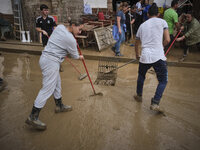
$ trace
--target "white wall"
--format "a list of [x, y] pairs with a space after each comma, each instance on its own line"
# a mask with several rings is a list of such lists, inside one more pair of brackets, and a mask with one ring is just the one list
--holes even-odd
[[107, 0], [84, 0], [84, 4], [87, 3], [89, 4], [91, 8], [107, 8]]
[[172, 0], [154, 0], [154, 1], [157, 5], [159, 7], [163, 7], [163, 5], [166, 1], [166, 6], [171, 7], [171, 4]]
[[0, 13], [7, 14], [13, 14], [11, 0], [0, 0]]

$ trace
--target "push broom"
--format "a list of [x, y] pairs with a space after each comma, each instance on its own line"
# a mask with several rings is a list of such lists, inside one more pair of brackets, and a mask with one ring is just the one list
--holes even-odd
[[80, 75], [78, 79], [81, 80], [82, 80], [87, 77], [87, 74], [81, 74], [81, 73], [76, 66], [72, 63], [68, 57], [66, 57], [66, 59], [73, 67]]
[[[87, 68], [85, 62], [83, 58], [82, 61], [82, 62], [86, 71], [88, 77], [93, 90], [94, 94], [90, 96], [97, 96], [95, 95], [103, 96], [103, 93], [99, 92], [100, 93], [96, 93], [95, 89], [92, 82]], [[77, 42], [77, 47], [80, 55], [82, 55], [82, 53], [78, 44]]]

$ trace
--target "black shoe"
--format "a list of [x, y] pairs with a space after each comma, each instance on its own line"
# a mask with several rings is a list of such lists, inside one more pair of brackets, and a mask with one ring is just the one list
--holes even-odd
[[187, 55], [183, 55], [183, 57], [179, 59], [179, 62], [181, 62], [185, 61]]
[[111, 49], [115, 54], [115, 47], [112, 47]]
[[125, 56], [120, 53], [116, 53], [115, 56]]
[[134, 99], [138, 102], [142, 102], [142, 96], [138, 95], [134, 95]]

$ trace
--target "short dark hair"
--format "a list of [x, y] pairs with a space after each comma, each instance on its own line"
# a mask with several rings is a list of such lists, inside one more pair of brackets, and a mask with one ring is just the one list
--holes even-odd
[[135, 4], [130, 8], [133, 9], [137, 9], [137, 6]]
[[81, 19], [68, 19], [68, 22], [70, 26], [74, 24], [75, 26], [79, 26], [83, 24], [83, 20]]
[[189, 11], [185, 14], [190, 14], [193, 18], [194, 16], [194, 15], [193, 11]]
[[43, 9], [48, 9], [48, 6], [44, 4], [43, 3], [40, 7], [41, 12]]
[[149, 7], [148, 14], [151, 16], [157, 16], [158, 14], [158, 8], [156, 4], [157, 3], [153, 3], [150, 8]]
[[173, 0], [171, 3], [171, 7], [174, 7], [177, 3], [178, 5], [178, 0]]

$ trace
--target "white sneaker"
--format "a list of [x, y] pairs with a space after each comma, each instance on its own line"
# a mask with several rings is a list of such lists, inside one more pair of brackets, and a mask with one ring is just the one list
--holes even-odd
[[157, 111], [161, 111], [159, 105], [155, 104], [151, 104], [150, 106], [150, 110]]

